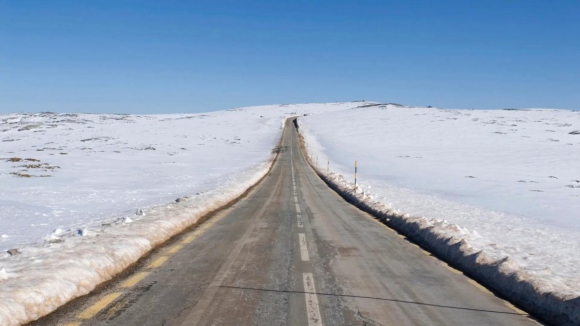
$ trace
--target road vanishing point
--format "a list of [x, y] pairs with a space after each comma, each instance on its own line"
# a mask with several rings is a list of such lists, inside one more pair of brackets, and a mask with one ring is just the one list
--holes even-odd
[[86, 296], [77, 299], [30, 325], [176, 325], [309, 325], [539, 325], [530, 316], [487, 290], [469, 278], [345, 201], [325, 184], [307, 163], [300, 146], [298, 132], [289, 118], [282, 137], [279, 155], [270, 172], [260, 183], [235, 203], [211, 215], [205, 222], [177, 236], [142, 259], [128, 271]]

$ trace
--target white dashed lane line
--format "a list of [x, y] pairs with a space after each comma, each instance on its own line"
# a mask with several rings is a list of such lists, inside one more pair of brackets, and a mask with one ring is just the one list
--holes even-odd
[[306, 240], [305, 234], [303, 233], [299, 233], [299, 240], [301, 259], [303, 261], [309, 261], [309, 255]]
[[[303, 273], [303, 280], [308, 326], [322, 326], [322, 323], [319, 305], [314, 282], [314, 278], [312, 273]], [[294, 199], [296, 210], [297, 224], [298, 228], [304, 228], [300, 205], [298, 202], [294, 169], [292, 165], [292, 180]], [[298, 236], [301, 260], [304, 262], [309, 262], [310, 260], [305, 233], [299, 233]]]
[[321, 314], [320, 313], [319, 305], [316, 293], [316, 288], [314, 282], [314, 278], [312, 273], [303, 273], [303, 278], [305, 297], [307, 312], [307, 318], [309, 326], [322, 326]]

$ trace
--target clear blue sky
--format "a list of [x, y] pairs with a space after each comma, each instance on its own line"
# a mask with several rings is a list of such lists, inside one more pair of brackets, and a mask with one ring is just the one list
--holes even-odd
[[580, 1], [511, 1], [507, 0], [463, 1], [312, 1], [188, 1], [60, 0], [40, 1], [0, 0], [0, 112], [34, 111], [155, 113], [207, 111], [259, 104], [364, 100], [455, 108], [551, 107], [580, 110]]

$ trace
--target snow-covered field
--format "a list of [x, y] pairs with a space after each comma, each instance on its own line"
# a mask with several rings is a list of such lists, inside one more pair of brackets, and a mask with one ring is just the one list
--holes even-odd
[[131, 215], [137, 210], [171, 201], [178, 197], [196, 194], [224, 183], [239, 173], [253, 170], [259, 164], [269, 159], [280, 134], [284, 116], [340, 109], [352, 104], [318, 105], [266, 106], [200, 114], [176, 115], [141, 115], [61, 114], [48, 113], [0, 115], [0, 249], [5, 250], [39, 240], [56, 229], [78, 228], [91, 223]]
[[[235, 198], [265, 175], [271, 165], [274, 149], [280, 137], [285, 117], [342, 110], [356, 106], [361, 103], [332, 103], [300, 105], [276, 105], [246, 108], [199, 114], [150, 115], [72, 114], [37, 113], [0, 115], [0, 244], [3, 250], [0, 254], [0, 325], [14, 325], [38, 318], [79, 295], [86, 294], [98, 284], [109, 279], [157, 245], [197, 221], [199, 217]], [[10, 255], [8, 249], [18, 249]]]
[[[346, 187], [352, 187], [354, 160], [359, 162], [359, 198], [388, 211], [397, 213], [425, 230], [435, 230], [475, 252], [484, 252], [490, 259], [538, 280], [533, 286], [577, 301], [580, 292], [580, 111], [538, 109], [477, 111], [403, 107], [360, 103], [343, 103], [263, 106], [200, 114], [148, 115], [60, 114], [49, 113], [0, 115], [0, 308], [0, 325], [14, 325], [38, 318], [109, 279], [154, 247], [195, 222], [204, 214], [235, 198], [265, 175], [272, 161], [272, 151], [280, 136], [285, 117], [298, 115], [309, 153], [323, 173], [330, 158], [330, 178]], [[8, 249], [17, 249], [12, 256]]]
[[431, 108], [414, 108], [395, 105], [368, 105], [339, 112], [300, 118], [300, 127], [313, 161], [318, 160], [319, 169], [325, 173], [329, 157], [331, 178], [344, 185], [354, 182], [354, 161], [358, 161], [359, 192], [364, 192], [364, 199], [390, 211], [416, 218], [427, 227], [436, 227], [500, 261], [508, 256], [522, 270], [548, 285], [551, 290], [572, 298], [580, 296], [580, 111], [540, 109], [505, 110], [446, 110]]

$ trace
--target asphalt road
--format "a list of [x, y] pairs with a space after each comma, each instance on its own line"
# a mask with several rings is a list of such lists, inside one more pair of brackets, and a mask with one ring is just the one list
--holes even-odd
[[539, 325], [525, 313], [520, 311], [445, 264], [343, 200], [323, 183], [307, 164], [300, 150], [296, 131], [290, 121], [284, 133], [280, 155], [271, 172], [255, 189], [235, 204], [215, 214], [200, 226], [177, 237], [142, 260], [130, 271], [85, 297], [76, 300], [32, 325]]

